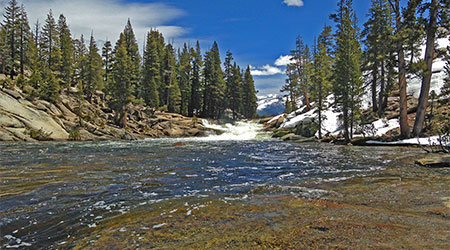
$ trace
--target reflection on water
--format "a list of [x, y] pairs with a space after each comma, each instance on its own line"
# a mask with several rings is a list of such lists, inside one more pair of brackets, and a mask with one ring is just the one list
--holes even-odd
[[[307, 182], [335, 181], [356, 176], [373, 175], [386, 165], [386, 156], [395, 155], [395, 150], [379, 148], [363, 149], [322, 145], [299, 145], [270, 140], [213, 140], [209, 139], [157, 139], [129, 142], [47, 143], [43, 144], [31, 143], [0, 144], [0, 248], [15, 247], [54, 248], [70, 239], [79, 238], [89, 230], [114, 217], [141, 209], [152, 210], [161, 201], [173, 199], [183, 199], [191, 197], [207, 197], [221, 199], [234, 199], [251, 195], [249, 191], [261, 185], [282, 187], [278, 190], [298, 190]], [[182, 140], [185, 146], [178, 147], [173, 145]], [[256, 133], [251, 138], [265, 138]], [[244, 129], [245, 133], [254, 133]]]

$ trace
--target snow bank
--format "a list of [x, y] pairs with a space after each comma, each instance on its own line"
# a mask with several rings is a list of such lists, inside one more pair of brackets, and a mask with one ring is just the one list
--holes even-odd
[[382, 136], [386, 134], [388, 132], [392, 130], [400, 127], [399, 120], [397, 119], [393, 119], [389, 120], [385, 119], [381, 119], [372, 123], [374, 127], [375, 132], [373, 136]]
[[[446, 78], [445, 69], [446, 62], [441, 58], [437, 58], [433, 63], [432, 69], [433, 73], [431, 81], [431, 87], [430, 92], [435, 90], [435, 93], [439, 95], [444, 84], [444, 79]], [[422, 82], [422, 77], [416, 77], [408, 76], [407, 94], [415, 96], [413, 97], [418, 98], [420, 94], [420, 90]], [[437, 39], [437, 49], [447, 48], [449, 45], [449, 41], [447, 38]], [[424, 58], [426, 46], [423, 44], [421, 48], [422, 52], [421, 58]]]
[[303, 114], [301, 114], [297, 116], [295, 116], [291, 113], [287, 118], [282, 124], [280, 127], [280, 128], [287, 129], [295, 128], [297, 125], [305, 121], [311, 120], [316, 118], [317, 116], [316, 111], [317, 113], [317, 108], [315, 108]]
[[[440, 145], [439, 138], [439, 136], [431, 136], [433, 137], [419, 138], [415, 138], [403, 140], [392, 142], [371, 141], [367, 141], [367, 144], [380, 145], [417, 145], [436, 146]], [[450, 141], [447, 141], [442, 143], [444, 144], [442, 145], [450, 147]]]

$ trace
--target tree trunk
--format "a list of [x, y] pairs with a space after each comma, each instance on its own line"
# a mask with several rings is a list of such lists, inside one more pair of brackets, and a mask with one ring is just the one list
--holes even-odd
[[[410, 138], [410, 130], [408, 122], [407, 111], [407, 92], [406, 71], [405, 56], [403, 46], [403, 38], [398, 38], [397, 45], [398, 61], [399, 79], [400, 101], [400, 121], [401, 138]], [[395, 6], [394, 6], [396, 25], [396, 33], [400, 35], [403, 29], [402, 26], [402, 18], [401, 16], [399, 0], [395, 0]]]
[[20, 41], [20, 71], [23, 77], [24, 73], [24, 59], [25, 61], [24, 54], [24, 45], [25, 41], [24, 34], [24, 29], [23, 25], [25, 24], [21, 24], [21, 28], [20, 30], [21, 34]]
[[435, 43], [437, 27], [437, 20], [439, 4], [439, 0], [432, 0], [432, 3], [430, 11], [430, 17], [427, 29], [427, 37], [425, 57], [425, 62], [427, 67], [425, 72], [424, 72], [418, 106], [413, 131], [413, 136], [419, 136], [422, 132], [424, 125], [425, 115], [428, 102], [429, 95], [431, 82], [432, 72], [432, 68], [434, 56]]
[[378, 63], [375, 59], [374, 66], [372, 73], [373, 74], [372, 85], [371, 92], [372, 90], [372, 104], [373, 112], [376, 113], [378, 109], [377, 104], [377, 90], [378, 72]]
[[323, 103], [322, 96], [322, 84], [320, 81], [319, 85], [318, 108], [319, 132], [318, 130], [319, 135], [319, 139], [322, 139], [322, 108]]
[[126, 128], [127, 126], [127, 108], [125, 107], [120, 113], [120, 125], [122, 128]]
[[348, 143], [352, 140], [350, 140], [349, 127], [349, 115], [348, 100], [345, 98], [344, 97], [343, 104], [343, 110], [344, 134], [345, 142]]
[[384, 102], [385, 92], [385, 78], [386, 80], [385, 73], [385, 67], [384, 60], [382, 60], [381, 65], [381, 82], [380, 87], [379, 98], [378, 103], [379, 101], [378, 108], [378, 116], [381, 117], [384, 111], [385, 107], [384, 108], [385, 100]]

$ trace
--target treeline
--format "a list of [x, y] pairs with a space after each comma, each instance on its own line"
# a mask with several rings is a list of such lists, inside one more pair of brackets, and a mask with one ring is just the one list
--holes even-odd
[[[438, 51], [435, 46], [437, 38], [449, 37], [449, 1], [441, 0], [422, 1], [418, 0], [409, 0], [403, 7], [399, 0], [372, 0], [367, 20], [362, 31], [358, 28], [356, 15], [352, 5], [353, 0], [339, 0], [337, 13], [329, 15], [336, 25], [334, 34], [331, 26], [325, 26], [322, 32], [315, 41], [312, 49], [304, 44], [300, 36], [296, 42], [296, 47], [291, 53], [291, 62], [287, 67], [287, 81], [281, 92], [287, 92], [287, 112], [297, 109], [298, 100], [311, 109], [311, 102], [315, 102], [317, 107], [320, 127], [324, 118], [322, 113], [329, 105], [326, 101], [332, 101], [335, 108], [341, 112], [345, 140], [350, 141], [357, 126], [364, 123], [361, 107], [365, 87], [370, 87], [372, 111], [374, 116], [382, 117], [387, 106], [389, 96], [397, 89], [399, 96], [401, 137], [405, 138], [422, 135], [424, 128], [424, 123], [430, 92], [433, 60], [439, 57], [445, 57], [450, 64], [449, 48]], [[422, 84], [415, 122], [411, 132], [408, 122], [407, 91], [407, 76], [422, 78]], [[450, 78], [447, 78], [441, 95], [443, 100], [448, 98]], [[420, 49], [425, 39], [426, 43], [426, 53], [422, 59]], [[334, 95], [333, 100], [326, 100], [329, 95]], [[320, 128], [319, 137], [323, 137]], [[450, 72], [447, 66], [447, 74]]]
[[226, 114], [234, 119], [251, 118], [256, 117], [256, 92], [249, 66], [244, 70], [239, 67], [234, 60], [231, 51], [227, 53], [226, 60], [222, 68], [218, 45], [215, 41], [212, 47], [203, 57], [198, 40], [194, 49], [185, 44], [183, 48], [176, 50], [171, 43], [166, 43], [163, 35], [156, 30], [149, 30], [145, 43], [143, 57], [139, 52], [139, 47], [129, 19], [115, 46], [107, 40], [100, 52], [92, 32], [87, 47], [83, 35], [78, 39], [73, 39], [65, 17], [62, 13], [57, 21], [50, 10], [44, 24], [37, 23], [31, 28], [24, 6], [18, 4], [16, 0], [10, 0], [5, 9], [4, 19], [0, 31], [0, 73], [7, 74], [19, 87], [30, 86], [35, 90], [32, 95], [54, 103], [60, 101], [60, 94], [76, 87], [89, 102], [96, 91], [101, 90], [107, 93], [109, 106], [116, 111], [117, 124], [126, 127], [127, 113], [129, 104], [140, 104], [163, 111], [178, 113], [187, 116], [196, 116], [215, 119], [223, 118]]

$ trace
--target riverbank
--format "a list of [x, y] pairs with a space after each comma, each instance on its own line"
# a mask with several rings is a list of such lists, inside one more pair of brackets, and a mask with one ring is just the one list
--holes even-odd
[[30, 87], [21, 88], [14, 87], [10, 89], [0, 89], [0, 141], [65, 141], [69, 140], [78, 141], [123, 140], [132, 140], [149, 138], [172, 137], [170, 138], [204, 136], [207, 130], [199, 119], [186, 117], [180, 115], [156, 111], [152, 109], [137, 105], [128, 105], [127, 110], [128, 121], [126, 129], [121, 128], [115, 124], [116, 113], [106, 105], [106, 95], [98, 90], [89, 102], [80, 97], [77, 89], [72, 88], [70, 93], [60, 94], [61, 101], [56, 104], [51, 103], [32, 97], [34, 90]]

